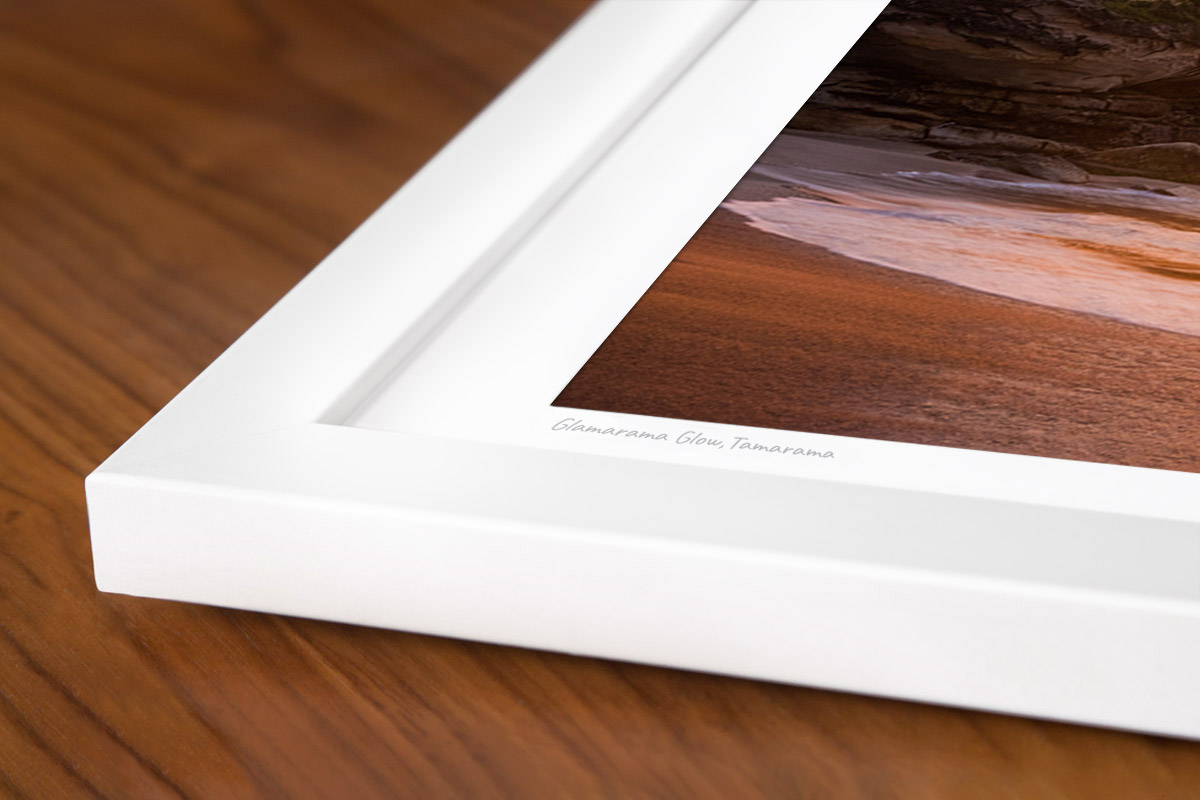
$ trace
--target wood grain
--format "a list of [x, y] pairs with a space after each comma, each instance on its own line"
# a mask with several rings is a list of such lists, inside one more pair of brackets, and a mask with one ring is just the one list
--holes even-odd
[[0, 795], [21, 798], [459, 797], [1190, 798], [1200, 793], [1200, 744], [290, 618], [99, 594], [92, 579], [81, 479], [275, 301], [493, 96], [584, 8], [584, 0], [346, 0], [183, 0], [113, 4], [13, 0], [0, 4], [0, 785]]

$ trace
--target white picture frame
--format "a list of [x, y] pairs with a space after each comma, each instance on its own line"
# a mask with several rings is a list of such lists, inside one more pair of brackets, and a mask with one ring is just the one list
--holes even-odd
[[[753, 455], [716, 459], [677, 445], [694, 424], [550, 408], [548, 402], [689, 237], [884, 6], [884, 0], [603, 0], [299, 285], [86, 480], [97, 585], [105, 591], [289, 614], [1190, 737], [1200, 731], [1200, 475], [773, 431], [811, 454], [782, 466]], [[669, 442], [564, 435], [557, 420], [586, 416], [607, 427], [661, 431]], [[489, 323], [506, 314], [556, 344], [532, 355]], [[467, 403], [442, 391], [465, 377], [487, 391]], [[361, 415], [400, 385], [400, 411]], [[575, 273], [550, 270], [571, 252], [579, 254]], [[515, 354], [499, 362], [479, 341]]]

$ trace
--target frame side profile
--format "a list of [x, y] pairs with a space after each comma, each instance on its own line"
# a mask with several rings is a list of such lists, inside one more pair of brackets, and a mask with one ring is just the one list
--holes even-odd
[[[242, 439], [234, 451], [196, 451], [135, 475], [108, 474], [93, 501], [98, 583], [106, 590], [348, 622], [1191, 737], [1200, 739], [1200, 687], [1193, 670], [1200, 653], [1200, 539], [1195, 525], [782, 478], [769, 481], [719, 470], [358, 430], [339, 426], [307, 425]], [[377, 478], [368, 484], [346, 476], [341, 464], [369, 464]], [[945, 530], [939, 547], [919, 533], [933, 518]]]

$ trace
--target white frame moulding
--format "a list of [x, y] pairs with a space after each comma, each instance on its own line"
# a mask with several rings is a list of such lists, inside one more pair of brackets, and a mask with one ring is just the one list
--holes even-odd
[[[684, 120], [713, 155], [702, 169], [704, 188], [673, 199], [655, 256], [664, 266], [884, 6], [884, 0], [695, 0], [688, 3], [602, 0], [330, 256], [86, 480], [97, 585], [105, 591], [297, 615], [1190, 737], [1200, 731], [1200, 475], [986, 454], [1004, 469], [1060, 469], [1063, 481], [1025, 499], [960, 493], [933, 479], [925, 487], [761, 472], [750, 469], [411, 432], [370, 430], [345, 423], [374, 391], [453, 325], [460, 307], [520, 258], [524, 242], [564, 224], [559, 210], [627, 168], [625, 152], [655, 140], [654, 126]], [[1082, 497], [1098, 485], [1106, 498], [1131, 485], [1123, 505], [1052, 500]], [[753, 77], [786, 74], [776, 90], [755, 92]], [[695, 164], [673, 164], [665, 151], [662, 182]], [[952, 460], [949, 449], [891, 445]]]

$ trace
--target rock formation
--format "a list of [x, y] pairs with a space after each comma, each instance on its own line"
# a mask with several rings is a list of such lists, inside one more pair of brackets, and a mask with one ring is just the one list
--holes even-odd
[[[1198, 0], [895, 0], [792, 122], [798, 128], [925, 142], [938, 149], [980, 156], [1023, 153], [1059, 158], [1054, 162], [1026, 162], [1025, 175], [1048, 170], [1078, 182], [1080, 174], [1064, 166], [1063, 158], [1090, 170], [1200, 182], [1200, 4]], [[1122, 152], [1148, 145], [1170, 145], [1150, 152]]]

